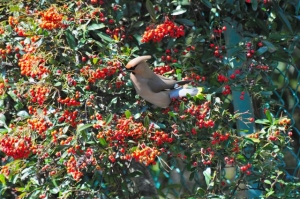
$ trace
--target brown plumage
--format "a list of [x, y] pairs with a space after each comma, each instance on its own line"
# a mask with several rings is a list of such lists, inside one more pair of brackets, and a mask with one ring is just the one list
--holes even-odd
[[[191, 81], [178, 81], [171, 79], [165, 77], [160, 75], [155, 74], [149, 67], [146, 61], [152, 57], [148, 55], [145, 56], [140, 56], [131, 60], [126, 66], [126, 69], [133, 72], [130, 75], [131, 82], [132, 81], [136, 91], [142, 98], [151, 103], [159, 107], [164, 108], [168, 107], [171, 103], [172, 89], [174, 89], [180, 85], [186, 84]], [[181, 96], [177, 96], [177, 93], [175, 97], [183, 97]], [[193, 91], [193, 93], [195, 92], [197, 91]]]

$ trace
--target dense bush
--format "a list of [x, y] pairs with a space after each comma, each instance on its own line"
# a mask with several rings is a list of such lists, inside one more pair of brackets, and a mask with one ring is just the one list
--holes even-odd
[[[299, 184], [287, 178], [284, 169], [284, 153], [291, 140], [291, 119], [286, 117], [274, 118], [271, 110], [256, 110], [265, 114], [255, 116], [250, 110], [245, 112], [233, 111], [229, 102], [233, 100], [243, 103], [245, 98], [268, 100], [261, 93], [274, 90], [266, 76], [271, 75], [280, 63], [293, 64], [292, 54], [299, 43], [299, 5], [294, 1], [256, 0], [180, 1], [150, 0], [144, 1], [116, 0], [66, 1], [43, 0], [37, 1], [14, 1], [4, 2], [1, 6], [0, 46], [1, 64], [0, 89], [0, 147], [2, 159], [0, 179], [1, 197], [36, 198], [138, 198], [145, 195], [166, 197], [166, 188], [177, 188], [163, 183], [163, 177], [159, 175], [160, 184], [156, 183], [159, 192], [150, 188], [153, 183], [145, 166], [153, 173], [168, 171], [177, 162], [182, 162], [185, 168], [191, 172], [186, 181], [193, 180], [199, 172], [204, 174], [203, 183], [198, 184], [189, 192], [183, 192], [181, 197], [210, 198], [235, 197], [236, 191], [256, 183], [263, 197], [297, 197]], [[170, 107], [163, 109], [153, 107], [136, 94], [127, 72], [123, 70], [128, 61], [137, 56], [148, 54], [153, 58], [147, 62], [156, 73], [179, 80], [187, 79], [192, 80], [191, 85], [205, 87], [205, 94], [174, 101]], [[235, 123], [240, 122], [253, 127], [256, 119], [256, 133], [250, 129], [240, 129]], [[149, 180], [148, 192], [138, 186]], [[232, 92], [239, 92], [239, 99], [232, 98]]]

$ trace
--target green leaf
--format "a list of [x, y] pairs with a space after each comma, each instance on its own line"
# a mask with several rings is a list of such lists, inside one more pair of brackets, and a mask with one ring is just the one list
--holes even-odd
[[82, 125], [78, 125], [76, 130], [77, 134], [78, 134], [82, 131], [86, 129], [91, 127], [92, 126], [94, 125], [92, 124], [84, 124]]
[[174, 113], [173, 111], [169, 111], [168, 113], [170, 117], [172, 117], [176, 118], [176, 115], [179, 113]]
[[248, 138], [251, 140], [256, 143], [260, 143], [260, 139], [256, 138]]
[[175, 21], [181, 24], [183, 24], [188, 26], [192, 26], [195, 24], [193, 22], [187, 19], [181, 18], [177, 18], [179, 19], [175, 19]]
[[205, 194], [205, 190], [203, 188], [199, 187], [198, 187], [196, 191], [197, 195], [204, 196]]
[[178, 80], [180, 81], [182, 78], [182, 70], [180, 69], [176, 69], [177, 79]]
[[255, 23], [263, 30], [263, 31], [267, 36], [269, 34], [269, 30], [267, 25], [263, 20], [256, 18], [254, 18]]
[[5, 176], [2, 174], [0, 174], [0, 180], [1, 184], [5, 186], [6, 184]]
[[268, 51], [268, 47], [267, 46], [263, 46], [261, 47], [256, 51], [256, 55], [259, 56], [263, 54], [267, 51]]
[[268, 51], [272, 53], [273, 52], [277, 50], [277, 48], [270, 42], [266, 40], [261, 41], [268, 47]]
[[273, 123], [273, 119], [271, 114], [269, 110], [265, 110], [267, 111], [265, 113], [267, 118], [271, 124]]
[[209, 168], [206, 168], [203, 172], [203, 174], [205, 178], [206, 185], [209, 186], [211, 179], [211, 168], [207, 167]]
[[18, 198], [22, 199], [26, 197], [28, 194], [29, 193], [25, 192], [23, 193], [19, 195], [18, 194]]
[[148, 116], [145, 116], [144, 121], [144, 126], [148, 129], [150, 124], [150, 120]]
[[259, 119], [255, 121], [255, 123], [260, 124], [264, 124], [265, 125], [270, 124], [269, 120], [265, 119]]
[[129, 119], [132, 115], [130, 111], [128, 110], [126, 110], [125, 113], [126, 118]]
[[202, 0], [203, 4], [209, 8], [210, 10], [212, 7], [212, 3], [211, 5], [210, 1], [206, 0]]
[[180, 111], [182, 114], [184, 112], [185, 108], [185, 103], [182, 101], [180, 104], [179, 112]]
[[104, 138], [100, 138], [99, 141], [102, 146], [105, 147], [108, 145], [105, 139]]
[[140, 113], [136, 113], [134, 116], [135, 119], [137, 119], [141, 117], [141, 114]]
[[272, 190], [268, 191], [269, 192], [265, 195], [268, 197], [272, 195], [275, 191]]
[[0, 129], [0, 134], [4, 134], [8, 132], [8, 129]]
[[70, 47], [70, 48], [74, 50], [76, 48], [77, 44], [76, 38], [75, 37], [69, 29], [68, 28], [65, 32], [67, 42]]
[[279, 18], [283, 23], [289, 30], [292, 34], [293, 32], [293, 31], [290, 23], [286, 16], [281, 9], [279, 12], [278, 18], [279, 16]]
[[110, 122], [111, 122], [113, 118], [113, 114], [111, 112], [106, 118], [105, 121], [107, 126]]
[[59, 187], [54, 187], [56, 188], [50, 189], [50, 193], [55, 194], [56, 194], [60, 191]]
[[138, 21], [134, 23], [133, 26], [133, 27], [138, 28], [144, 25], [144, 22], [140, 21]]
[[115, 43], [115, 40], [114, 40], [106, 34], [99, 31], [96, 32], [96, 33], [100, 38], [109, 43]]
[[93, 25], [88, 26], [88, 28], [86, 29], [91, 30], [95, 30], [100, 29], [105, 27], [106, 26], [102, 23], [98, 24], [96, 23], [91, 24]]
[[149, 0], [147, 0], [146, 3], [146, 8], [150, 15], [153, 20], [156, 21], [156, 19], [155, 10], [154, 10], [152, 2]]
[[179, 15], [185, 13], [187, 10], [183, 8], [178, 8], [180, 9], [172, 10], [174, 11], [170, 14], [173, 15]]
[[166, 188], [172, 189], [175, 188], [180, 188], [183, 186], [180, 184], [169, 184], [164, 187]]
[[[27, 112], [27, 111], [22, 110], [18, 112], [17, 115], [18, 116], [22, 118], [22, 119], [30, 117], [28, 113]], [[1, 120], [1, 119], [0, 118], [0, 120]]]
[[116, 104], [118, 100], [118, 97], [114, 97], [116, 98], [113, 98], [109, 104], [106, 106], [110, 107], [112, 104]]
[[251, 5], [253, 10], [256, 11], [258, 6], [258, 1], [256, 0], [251, 0]]

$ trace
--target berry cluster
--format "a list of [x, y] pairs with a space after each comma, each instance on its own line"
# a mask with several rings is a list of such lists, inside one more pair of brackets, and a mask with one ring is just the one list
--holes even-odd
[[40, 86], [36, 86], [38, 87], [32, 88], [30, 89], [29, 92], [31, 96], [30, 98], [32, 103], [38, 103], [39, 105], [43, 105], [48, 96], [50, 92], [50, 89], [46, 87]]
[[170, 65], [164, 65], [166, 66], [162, 66], [154, 68], [153, 72], [157, 74], [160, 74], [161, 75], [168, 72], [173, 73], [176, 71], [169, 66]]
[[213, 145], [221, 144], [220, 143], [225, 141], [229, 139], [230, 135], [231, 134], [227, 133], [224, 135], [218, 132], [214, 132], [213, 135], [211, 143]]
[[21, 72], [22, 75], [29, 76], [29, 77], [41, 79], [44, 74], [48, 74], [50, 72], [44, 65], [45, 60], [42, 58], [26, 53], [28, 54], [24, 54], [19, 60], [18, 65], [20, 66]]
[[64, 99], [58, 98], [57, 100], [58, 102], [67, 106], [80, 106], [81, 104], [78, 100], [77, 102], [75, 98], [71, 98], [67, 97]]
[[138, 149], [136, 150], [131, 154], [135, 161], [145, 164], [147, 166], [153, 164], [153, 165], [156, 164], [155, 158], [160, 155], [160, 151], [158, 150], [154, 147], [143, 146], [142, 149]]
[[14, 158], [14, 159], [18, 159], [27, 158], [29, 155], [31, 151], [31, 144], [32, 146], [31, 138], [26, 136], [23, 137], [19, 136], [17, 137], [9, 136], [7, 134], [0, 139], [0, 143], [1, 151], [2, 151], [8, 156], [10, 156]]
[[209, 102], [208, 101], [200, 105], [193, 105], [184, 111], [187, 113], [195, 117], [197, 121], [196, 124], [199, 128], [210, 128], [214, 127], [214, 121], [210, 119], [207, 119], [207, 116], [210, 110], [209, 104], [211, 103]]
[[234, 158], [226, 157], [224, 159], [226, 165], [231, 166], [235, 163], [235, 162]]
[[173, 22], [169, 20], [167, 20], [162, 24], [160, 24], [155, 27], [155, 28], [152, 26], [147, 27], [142, 37], [141, 42], [146, 43], [151, 41], [155, 42], [159, 43], [158, 42], [162, 41], [162, 39], [166, 37], [177, 38], [183, 36], [184, 36], [184, 28], [182, 25], [178, 26]]
[[18, 24], [19, 23], [18, 18], [11, 16], [9, 16], [8, 21], [10, 26], [12, 26], [12, 27]]
[[240, 100], [244, 100], [244, 96], [245, 92], [243, 91], [242, 91], [240, 96]]
[[252, 138], [257, 138], [255, 139], [259, 138], [259, 133], [258, 132], [251, 134], [247, 135], [247, 137]]
[[5, 49], [0, 48], [0, 53], [1, 57], [3, 60], [6, 59], [7, 56], [13, 53], [15, 53], [16, 57], [19, 58], [20, 56], [19, 52], [18, 54], [19, 50], [19, 47], [17, 47], [13, 48], [10, 44], [7, 44], [5, 48]]
[[281, 126], [286, 126], [291, 124], [291, 119], [287, 118], [283, 118], [279, 120], [278, 124]]
[[[57, 137], [58, 139], [58, 135], [63, 135], [64, 133], [63, 132], [63, 128], [58, 129], [60, 130], [55, 130], [51, 132], [52, 140], [53, 143], [57, 143], [58, 142]], [[62, 145], [64, 145], [63, 143]]]
[[83, 175], [83, 173], [79, 170], [78, 166], [77, 168], [78, 163], [75, 158], [74, 156], [71, 156], [69, 160], [66, 162], [67, 172], [67, 173], [71, 174], [74, 179], [74, 180], [79, 181]]
[[15, 29], [15, 31], [18, 35], [18, 36], [22, 37], [27, 36], [24, 31], [24, 29], [19, 27], [15, 27], [14, 31]]
[[228, 82], [228, 78], [225, 76], [221, 74], [218, 74], [217, 78], [218, 82], [223, 83], [227, 83]]
[[229, 95], [231, 93], [231, 89], [229, 85], [225, 85], [223, 88], [222, 94], [225, 95]]
[[245, 174], [249, 175], [251, 174], [251, 171], [249, 170], [252, 166], [249, 162], [248, 164], [240, 167], [240, 171], [243, 173], [247, 173]]
[[154, 143], [158, 146], [159, 146], [165, 143], [172, 143], [174, 140], [174, 138], [170, 137], [169, 134], [166, 133], [162, 131], [155, 131], [154, 135], [153, 135], [149, 138], [151, 139], [156, 142]]
[[217, 59], [218, 58], [222, 59], [224, 54], [226, 53], [226, 47], [224, 46], [220, 46], [216, 45], [213, 43], [212, 43], [208, 46], [210, 46], [210, 48], [214, 50], [214, 55]]
[[3, 95], [5, 93], [6, 87], [4, 82], [0, 82], [0, 95]]
[[123, 81], [116, 81], [115, 84], [116, 88], [119, 89], [124, 85], [125, 85], [125, 82]]
[[5, 32], [4, 28], [2, 27], [0, 27], [0, 35], [4, 34]]
[[10, 173], [10, 171], [9, 166], [5, 165], [1, 167], [0, 174], [2, 174], [6, 177], [8, 178], [8, 177]]
[[76, 127], [79, 122], [79, 121], [76, 120], [79, 112], [78, 110], [72, 111], [74, 112], [67, 110], [65, 110], [62, 115], [63, 116], [59, 117], [58, 121], [62, 123], [63, 122], [70, 123], [72, 127]]
[[[123, 26], [119, 28], [116, 28], [112, 29], [112, 30], [108, 28], [106, 31], [107, 34], [111, 36], [110, 37], [114, 39], [115, 40], [125, 39], [126, 38], [125, 31], [125, 27]], [[111, 23], [110, 21], [109, 23]]]
[[51, 7], [47, 10], [39, 13], [39, 14], [41, 17], [41, 23], [39, 24], [41, 28], [49, 30], [51, 30], [63, 27], [64, 26], [62, 22], [63, 16], [64, 15], [59, 14], [56, 8], [55, 7]]
[[89, 65], [85, 66], [81, 69], [80, 70], [81, 75], [88, 78], [88, 82], [93, 83], [100, 79], [105, 79], [106, 77], [114, 75], [117, 71], [118, 70], [119, 70], [121, 66], [118, 62], [111, 64], [111, 66], [106, 67], [99, 69], [101, 68], [97, 68], [96, 70], [91, 69], [91, 66]]
[[215, 37], [221, 37], [221, 35], [225, 30], [226, 32], [227, 27], [226, 29], [226, 26], [222, 26], [224, 27], [218, 27], [213, 30], [213, 33]]
[[185, 48], [185, 49], [182, 53], [182, 55], [186, 55], [188, 53], [192, 51], [195, 51], [195, 46], [189, 46]]
[[128, 139], [136, 141], [145, 133], [146, 133], [146, 130], [141, 122], [134, 122], [132, 118], [126, 119], [127, 118], [122, 118], [117, 121], [116, 129], [115, 130], [109, 129], [105, 131], [102, 131], [98, 133], [97, 138], [105, 138], [107, 142], [108, 141], [110, 146], [122, 147], [126, 147], [127, 145], [127, 141]]
[[45, 137], [45, 133], [47, 129], [51, 127], [53, 124], [49, 121], [47, 121], [43, 118], [31, 118], [33, 119], [28, 119], [27, 122], [28, 123], [31, 130], [35, 131], [41, 136], [44, 138]]

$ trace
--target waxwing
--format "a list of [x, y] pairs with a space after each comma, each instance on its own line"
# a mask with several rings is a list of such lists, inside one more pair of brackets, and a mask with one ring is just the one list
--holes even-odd
[[145, 100], [158, 107], [165, 108], [169, 106], [172, 98], [186, 97], [188, 94], [194, 96], [202, 92], [202, 88], [188, 88], [190, 89], [179, 87], [190, 82], [191, 81], [178, 81], [171, 79], [165, 77], [160, 75], [155, 74], [149, 67], [149, 66], [145, 61], [151, 58], [150, 54], [145, 56], [140, 56], [129, 61], [125, 68], [129, 71], [131, 71], [130, 78], [134, 86], [137, 93]]

